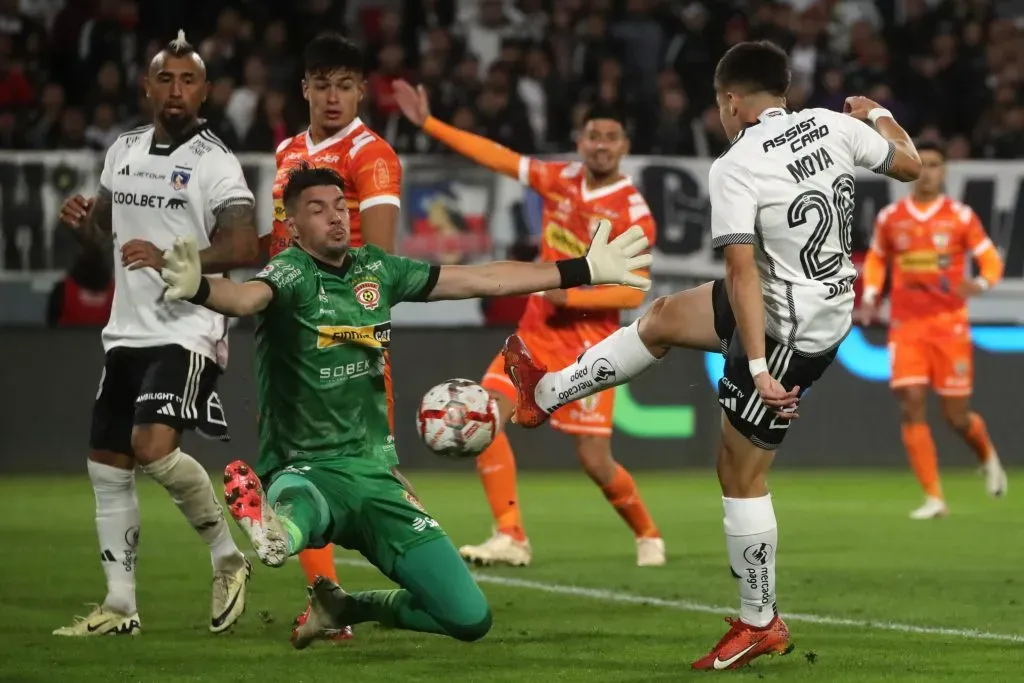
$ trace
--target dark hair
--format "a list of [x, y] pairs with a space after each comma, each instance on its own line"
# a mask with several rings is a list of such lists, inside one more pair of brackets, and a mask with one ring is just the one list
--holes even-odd
[[944, 162], [947, 158], [945, 145], [940, 142], [929, 140], [923, 140], [916, 143], [915, 146], [919, 153], [929, 151], [939, 154]]
[[598, 102], [588, 107], [583, 119], [584, 124], [594, 120], [612, 120], [618, 122], [624, 129], [626, 128], [625, 115], [621, 108], [614, 106]]
[[741, 88], [749, 93], [763, 92], [780, 97], [784, 96], [789, 87], [791, 74], [788, 56], [780, 47], [768, 41], [738, 43], [728, 50], [716, 66], [714, 81], [716, 89]]
[[305, 190], [315, 187], [328, 186], [335, 186], [344, 190], [344, 183], [340, 175], [332, 169], [324, 167], [315, 167], [304, 163], [288, 173], [288, 179], [284, 188], [282, 199], [288, 213], [292, 213], [294, 204]]
[[362, 74], [364, 70], [362, 53], [355, 44], [340, 34], [333, 32], [321, 33], [307, 45], [304, 53], [305, 73], [310, 74], [324, 73], [336, 70], [343, 69], [356, 73]]

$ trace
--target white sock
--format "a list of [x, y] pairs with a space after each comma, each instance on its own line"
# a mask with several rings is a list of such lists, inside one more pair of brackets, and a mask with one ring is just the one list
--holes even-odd
[[143, 470], [166, 489], [189, 523], [210, 547], [214, 569], [233, 569], [242, 565], [244, 558], [233, 540], [208, 474], [196, 460], [177, 448], [167, 456], [151, 464], [143, 466]]
[[87, 466], [95, 495], [97, 532], [101, 553], [101, 562], [107, 579], [107, 593], [103, 606], [130, 616], [137, 612], [135, 594], [135, 572], [140, 524], [140, 517], [133, 470], [124, 470], [89, 460]]
[[777, 524], [770, 494], [759, 498], [741, 499], [723, 497], [724, 513], [724, 525], [730, 566], [738, 578], [741, 605], [740, 610], [740, 620], [755, 627], [766, 627], [777, 614], [775, 583], [775, 565], [778, 535]]
[[639, 319], [629, 326], [620, 329], [585, 351], [574, 363], [559, 371], [547, 373], [538, 383], [534, 397], [538, 405], [549, 414], [564, 405], [626, 382], [639, 375], [660, 360], [652, 355], [639, 337]]

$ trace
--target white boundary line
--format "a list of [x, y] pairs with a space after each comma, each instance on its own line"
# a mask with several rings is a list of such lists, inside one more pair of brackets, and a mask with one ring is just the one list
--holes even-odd
[[[472, 571], [473, 578], [480, 583], [532, 590], [553, 594], [587, 598], [605, 602], [653, 606], [688, 612], [722, 615], [732, 615], [736, 613], [735, 609], [681, 600], [670, 600], [621, 592], [521, 579]], [[917, 634], [947, 636], [975, 640], [987, 640], [1018, 643], [1024, 643], [1024, 635], [988, 632], [971, 629], [958, 629], [922, 626], [886, 621], [861, 620], [802, 613], [783, 613], [784, 618], [789, 621], [823, 625]], [[373, 568], [371, 564], [363, 560], [335, 558], [335, 565], [368, 568]]]

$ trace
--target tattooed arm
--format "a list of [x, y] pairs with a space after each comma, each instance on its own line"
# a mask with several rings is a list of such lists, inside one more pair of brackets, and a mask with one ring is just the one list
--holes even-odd
[[227, 202], [215, 212], [215, 224], [211, 238], [211, 246], [199, 253], [203, 273], [222, 273], [230, 270], [255, 264], [259, 257], [259, 240], [255, 222], [255, 214], [254, 205], [249, 201]]
[[66, 200], [61, 209], [60, 220], [85, 239], [104, 248], [110, 248], [112, 241], [112, 198], [109, 190], [101, 186], [96, 197], [92, 199], [88, 199], [80, 195], [76, 195]]

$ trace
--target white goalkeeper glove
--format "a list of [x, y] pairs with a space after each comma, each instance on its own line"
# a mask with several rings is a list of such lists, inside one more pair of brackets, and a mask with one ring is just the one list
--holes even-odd
[[183, 238], [177, 238], [172, 248], [163, 253], [165, 264], [161, 272], [161, 276], [167, 287], [164, 294], [164, 299], [177, 300], [190, 300], [197, 294], [202, 280], [201, 267], [197, 245], [194, 237], [188, 236]]
[[608, 239], [611, 231], [611, 221], [602, 218], [598, 223], [586, 257], [591, 277], [591, 284], [622, 284], [647, 292], [651, 286], [651, 280], [632, 272], [649, 266], [653, 259], [651, 254], [639, 254], [650, 246], [642, 227], [634, 225], [609, 243]]

